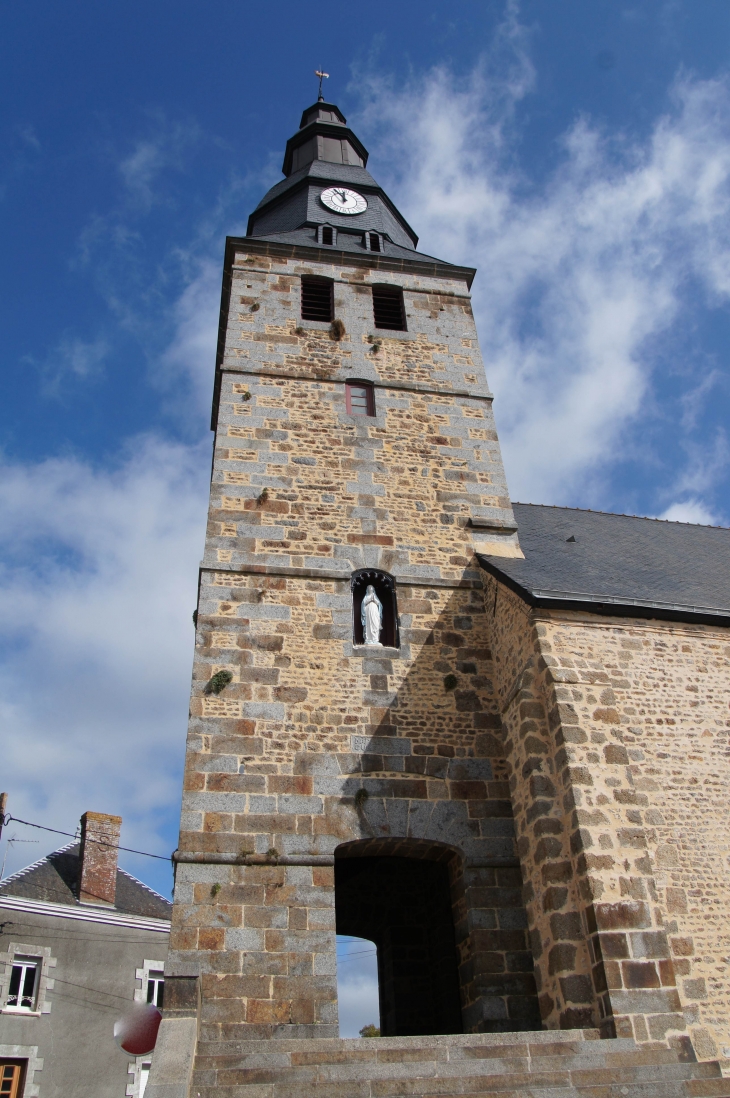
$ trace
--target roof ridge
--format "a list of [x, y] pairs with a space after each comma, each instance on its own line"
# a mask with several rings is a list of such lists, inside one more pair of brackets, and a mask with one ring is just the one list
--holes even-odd
[[9, 882], [14, 881], [28, 873], [38, 868], [54, 854], [63, 853], [79, 843], [79, 839], [73, 839], [72, 841], [59, 848], [50, 852], [46, 855], [22, 869], [17, 871], [9, 876], [4, 878], [0, 882], [0, 888], [5, 886]]
[[511, 501], [512, 506], [524, 506], [565, 511], [577, 511], [581, 513], [590, 513], [602, 515], [609, 517], [626, 517], [654, 522], [660, 522], [675, 525], [690, 525], [708, 529], [730, 530], [730, 527], [704, 523], [695, 523], [678, 520], [664, 519], [655, 516], [639, 515], [620, 512], [609, 512], [587, 508], [583, 508], [515, 501]]

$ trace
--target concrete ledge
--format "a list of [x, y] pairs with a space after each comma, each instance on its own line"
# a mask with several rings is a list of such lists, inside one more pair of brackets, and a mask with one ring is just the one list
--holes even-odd
[[145, 1098], [188, 1098], [192, 1079], [197, 1039], [197, 1017], [171, 1018], [167, 1017], [162, 1020], [159, 1031], [148, 1082], [145, 1093]]
[[[208, 1056], [241, 1056], [259, 1052], [286, 1053], [304, 1052], [315, 1056], [319, 1053], [368, 1051], [375, 1053], [390, 1050], [431, 1050], [437, 1047], [471, 1047], [547, 1045], [570, 1045], [579, 1042], [600, 1042], [598, 1029], [581, 1030], [549, 1030], [496, 1033], [431, 1035], [407, 1037], [355, 1038], [326, 1038], [237, 1041], [200, 1042], [198, 1053], [201, 1058]], [[637, 1046], [633, 1040], [627, 1038], [601, 1042], [603, 1049], [609, 1046], [612, 1052], [634, 1050]]]
[[175, 851], [172, 856], [174, 863], [201, 864], [275, 866], [279, 865], [302, 866], [334, 866], [334, 855], [278, 855], [274, 856], [251, 854], [238, 854], [222, 852], [183, 852]]

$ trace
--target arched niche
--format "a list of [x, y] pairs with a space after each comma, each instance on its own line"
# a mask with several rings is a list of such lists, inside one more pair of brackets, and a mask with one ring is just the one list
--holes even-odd
[[368, 586], [372, 584], [383, 608], [383, 625], [380, 637], [381, 646], [395, 648], [399, 647], [397, 603], [394, 577], [383, 571], [372, 569], [361, 569], [352, 574], [351, 581], [353, 624], [353, 644], [361, 646], [365, 643], [361, 617], [362, 601]]

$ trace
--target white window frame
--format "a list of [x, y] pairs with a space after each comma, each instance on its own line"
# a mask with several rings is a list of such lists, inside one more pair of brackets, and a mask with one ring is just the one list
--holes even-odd
[[142, 968], [135, 969], [135, 978], [139, 983], [139, 987], [135, 989], [134, 996], [134, 1002], [147, 1003], [147, 996], [148, 984], [151, 972], [162, 972], [164, 982], [164, 961], [144, 959]]
[[[131, 1082], [127, 1084], [125, 1093], [127, 1098], [142, 1098], [149, 1078], [149, 1071], [151, 1068], [151, 1053], [144, 1056], [140, 1056], [128, 1064], [128, 1074], [133, 1077]], [[144, 1071], [146, 1066], [147, 1072]]]
[[[20, 969], [20, 977], [18, 987], [17, 1002], [13, 1003], [6, 1001], [4, 1007], [6, 1012], [25, 1014], [35, 1014], [40, 980], [40, 973], [42, 965], [41, 958], [35, 956], [31, 957], [17, 954], [11, 964], [11, 976], [8, 986], [6, 1000], [9, 1000], [15, 971]], [[30, 972], [32, 972], [32, 986], [29, 997], [25, 995], [26, 986]], [[30, 1006], [23, 1003], [26, 998], [30, 998]]]
[[[146, 994], [146, 1001], [158, 1007], [158, 1009], [162, 1009], [162, 1004], [157, 1001], [161, 988], [163, 993], [163, 1003], [164, 1001], [164, 970], [153, 970], [149, 972], [147, 981]], [[154, 984], [153, 992], [153, 996], [150, 1000], [150, 984]]]
[[[54, 989], [54, 980], [49, 977], [49, 969], [56, 967], [57, 959], [51, 956], [51, 948], [38, 946], [31, 944], [11, 941], [6, 952], [0, 952], [0, 1013], [36, 1017], [50, 1013], [52, 1004], [47, 998], [47, 992]], [[36, 980], [34, 1009], [30, 1010], [20, 1007], [8, 1006], [7, 1003], [13, 967], [17, 961], [35, 961], [38, 969]]]

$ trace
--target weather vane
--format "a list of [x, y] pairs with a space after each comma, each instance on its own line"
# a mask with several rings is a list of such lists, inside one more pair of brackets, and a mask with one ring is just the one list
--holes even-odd
[[315, 70], [315, 75], [319, 76], [319, 86], [318, 101], [325, 101], [322, 93], [322, 82], [323, 78], [328, 78], [329, 74], [325, 72], [321, 70]]

